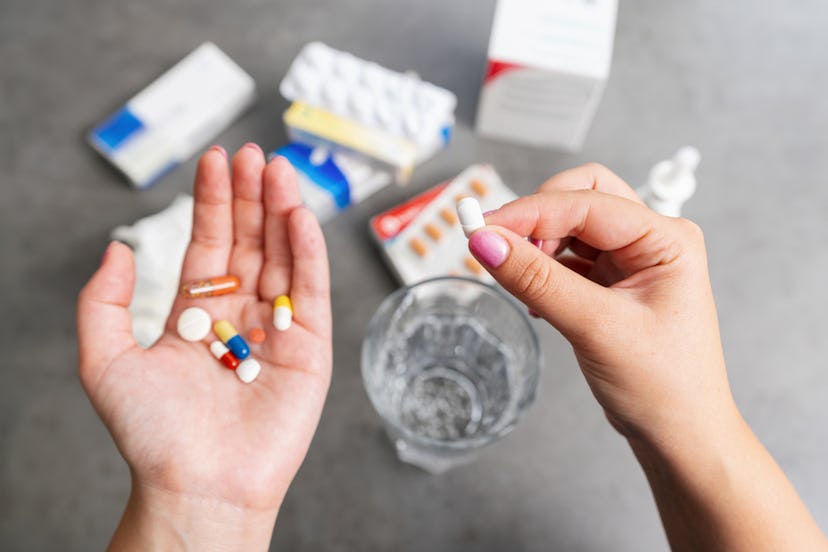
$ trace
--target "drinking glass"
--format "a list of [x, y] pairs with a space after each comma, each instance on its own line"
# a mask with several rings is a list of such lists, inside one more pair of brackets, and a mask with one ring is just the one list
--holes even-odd
[[480, 449], [509, 433], [534, 401], [538, 384], [541, 354], [537, 337], [523, 308], [495, 288], [471, 279], [447, 277], [432, 279], [398, 290], [387, 297], [372, 318], [362, 347], [361, 368], [367, 394], [382, 419], [400, 460], [417, 466], [431, 473], [439, 473], [473, 460]]

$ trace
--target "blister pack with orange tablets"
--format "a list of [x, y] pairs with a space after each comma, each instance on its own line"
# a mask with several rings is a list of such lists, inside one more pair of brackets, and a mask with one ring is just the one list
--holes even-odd
[[503, 182], [491, 166], [480, 164], [469, 167], [456, 177], [431, 188], [405, 202], [376, 215], [370, 220], [370, 232], [378, 244], [384, 258], [397, 279], [406, 286], [429, 278], [443, 276], [461, 276], [475, 278], [487, 283], [495, 281], [470, 254], [456, 213], [455, 204], [464, 197], [473, 197], [478, 200], [483, 211], [495, 209], [517, 197]]

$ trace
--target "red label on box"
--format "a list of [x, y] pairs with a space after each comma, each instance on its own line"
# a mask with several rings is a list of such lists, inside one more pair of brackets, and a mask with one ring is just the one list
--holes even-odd
[[372, 230], [377, 238], [383, 242], [395, 237], [407, 227], [425, 207], [443, 191], [451, 181], [447, 181], [425, 191], [401, 204], [396, 206], [373, 217], [370, 222]]

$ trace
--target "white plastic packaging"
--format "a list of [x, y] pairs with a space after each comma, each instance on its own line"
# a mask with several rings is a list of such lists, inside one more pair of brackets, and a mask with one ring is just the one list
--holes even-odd
[[279, 89], [283, 96], [292, 101], [299, 101], [325, 109], [337, 115], [355, 120], [363, 124], [406, 137], [425, 150], [437, 143], [444, 127], [453, 125], [453, 114], [457, 100], [455, 95], [447, 90], [421, 80], [416, 74], [396, 72], [318, 42], [311, 42], [303, 47], [280, 84]]
[[283, 114], [291, 141], [355, 152], [386, 164], [401, 182], [406, 181], [415, 165], [427, 159], [448, 143], [454, 123], [454, 111], [457, 101], [456, 96], [449, 91], [422, 80], [414, 73], [399, 73], [317, 42], [311, 42], [303, 47], [279, 86], [280, 94], [295, 103]]

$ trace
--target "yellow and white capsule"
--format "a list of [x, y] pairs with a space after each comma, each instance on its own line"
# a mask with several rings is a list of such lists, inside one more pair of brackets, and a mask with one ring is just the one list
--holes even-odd
[[292, 324], [293, 311], [290, 299], [287, 295], [280, 295], [274, 300], [273, 315], [273, 324], [276, 329], [282, 331], [289, 329]]

